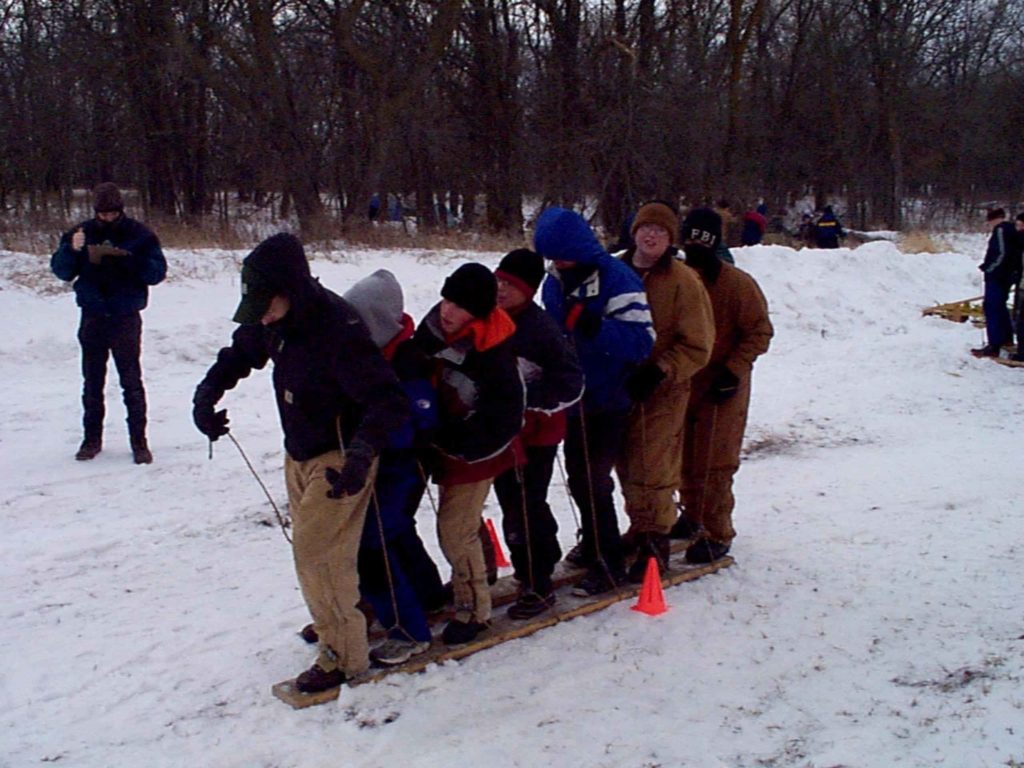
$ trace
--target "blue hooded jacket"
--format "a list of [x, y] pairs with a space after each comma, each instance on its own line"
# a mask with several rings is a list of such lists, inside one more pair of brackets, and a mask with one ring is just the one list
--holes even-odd
[[[535, 250], [546, 259], [572, 262], [590, 270], [578, 285], [566, 285], [559, 271], [552, 268], [542, 288], [543, 304], [575, 347], [585, 374], [586, 386], [583, 403], [588, 411], [625, 410], [633, 405], [624, 388], [625, 378], [634, 366], [647, 359], [652, 351], [654, 339], [653, 323], [642, 282], [630, 267], [606, 252], [585, 220], [576, 212], [552, 206], [538, 217], [535, 232]], [[568, 320], [576, 304], [582, 304], [582, 310], [602, 318], [597, 335], [589, 336], [569, 327]]]

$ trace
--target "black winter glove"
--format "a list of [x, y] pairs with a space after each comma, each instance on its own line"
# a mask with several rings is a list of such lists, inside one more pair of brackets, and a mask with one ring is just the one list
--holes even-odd
[[655, 363], [651, 361], [647, 361], [636, 368], [628, 375], [625, 381], [625, 389], [630, 398], [636, 402], [644, 402], [650, 398], [666, 376], [665, 372]]
[[710, 388], [710, 396], [713, 402], [720, 404], [726, 402], [737, 394], [739, 383], [738, 377], [729, 370], [725, 368], [713, 381]]
[[357, 494], [366, 483], [374, 457], [373, 449], [366, 443], [356, 439], [345, 452], [345, 461], [340, 471], [329, 466], [325, 471], [325, 478], [332, 488], [326, 494], [328, 498], [336, 499]]
[[210, 441], [214, 441], [229, 432], [229, 421], [226, 409], [215, 412], [214, 407], [219, 398], [219, 393], [208, 384], [203, 383], [198, 386], [193, 399], [193, 419], [196, 426]]

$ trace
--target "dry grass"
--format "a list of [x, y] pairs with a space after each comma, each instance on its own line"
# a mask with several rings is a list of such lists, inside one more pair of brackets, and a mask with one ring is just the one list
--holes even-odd
[[924, 231], [916, 230], [902, 234], [898, 240], [898, 247], [904, 253], [926, 253], [935, 254], [950, 251], [949, 245], [942, 240]]
[[[459, 230], [422, 230], [397, 224], [370, 225], [365, 224], [349, 227], [327, 222], [312, 235], [304, 234], [302, 238], [312, 252], [326, 252], [342, 246], [386, 249], [409, 248], [429, 250], [455, 250], [477, 252], [501, 252], [528, 245], [526, 237], [518, 238], [487, 233]], [[144, 220], [158, 235], [164, 248], [191, 250], [207, 249], [246, 250], [251, 248], [264, 237], [276, 231], [291, 229], [287, 224], [270, 222], [259, 224], [239, 219], [227, 227], [212, 219], [198, 226], [170, 218], [151, 217]], [[66, 220], [51, 216], [20, 219], [0, 219], [0, 249], [39, 255], [52, 253], [62, 233], [80, 220]]]

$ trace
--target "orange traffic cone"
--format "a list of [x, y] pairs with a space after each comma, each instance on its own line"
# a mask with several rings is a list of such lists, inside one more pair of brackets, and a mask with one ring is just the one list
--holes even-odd
[[643, 583], [636, 604], [632, 606], [632, 610], [644, 613], [653, 616], [660, 615], [668, 610], [664, 598], [659, 570], [656, 558], [649, 557]]
[[494, 550], [495, 558], [495, 563], [497, 567], [511, 567], [511, 564], [506, 557], [503, 551], [493, 523], [491, 519], [487, 518], [485, 522], [491, 541]]

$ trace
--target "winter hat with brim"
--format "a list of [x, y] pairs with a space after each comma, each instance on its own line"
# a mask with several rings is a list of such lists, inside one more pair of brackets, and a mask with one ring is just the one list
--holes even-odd
[[716, 212], [708, 208], [695, 208], [689, 212], [682, 225], [680, 237], [682, 244], [697, 243], [712, 250], [716, 249], [722, 238], [722, 219]]
[[484, 265], [477, 263], [469, 263], [461, 266], [446, 279], [441, 291], [442, 297], [454, 303], [476, 317], [482, 319], [489, 316], [497, 305], [497, 282], [494, 274]]
[[268, 310], [273, 299], [279, 292], [273, 285], [267, 276], [250, 265], [243, 264], [241, 275], [241, 289], [242, 297], [233, 317], [234, 322], [241, 324], [255, 324], [259, 323]]
[[119, 212], [123, 212], [124, 206], [124, 202], [121, 194], [117, 186], [111, 182], [102, 182], [95, 187], [93, 191], [93, 208], [96, 213]]
[[495, 271], [495, 276], [514, 285], [528, 297], [532, 297], [545, 277], [546, 271], [543, 259], [540, 255], [530, 249], [523, 248], [512, 251], [505, 255]]
[[650, 224], [660, 226], [668, 232], [670, 238], [670, 242], [674, 242], [679, 230], [679, 224], [677, 215], [667, 204], [659, 202], [652, 202], [641, 206], [634, 219], [631, 228], [631, 233], [634, 239], [640, 227]]

